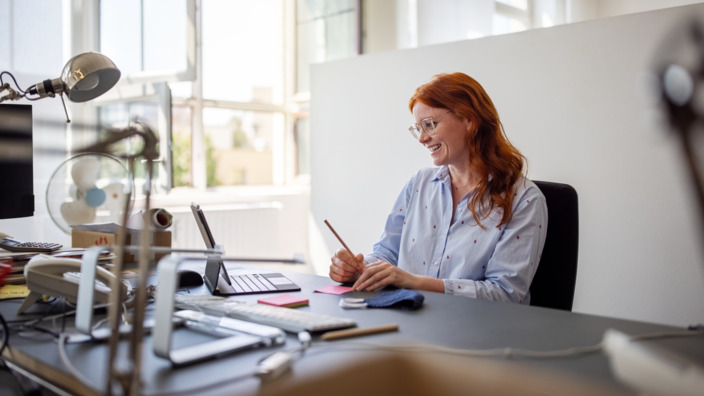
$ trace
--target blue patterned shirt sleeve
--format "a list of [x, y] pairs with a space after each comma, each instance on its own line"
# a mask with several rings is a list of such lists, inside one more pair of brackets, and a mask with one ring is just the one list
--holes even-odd
[[501, 217], [499, 212], [494, 211], [485, 218], [480, 219], [484, 229], [477, 225], [467, 205], [471, 192], [460, 201], [453, 218], [449, 171], [444, 167], [420, 169], [408, 182], [397, 199], [387, 219], [384, 231], [370, 254], [364, 258], [369, 263], [379, 260], [384, 260], [410, 273], [442, 279], [444, 283], [445, 293], [490, 300], [514, 302], [528, 304], [530, 300], [529, 287], [536, 270], [545, 240], [547, 228], [547, 209], [544, 197], [537, 186], [527, 178], [521, 178], [515, 187], [512, 220], [501, 228], [497, 227]]

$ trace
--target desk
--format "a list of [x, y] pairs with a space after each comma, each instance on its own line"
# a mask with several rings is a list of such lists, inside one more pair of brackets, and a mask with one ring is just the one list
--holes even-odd
[[[256, 377], [236, 378], [252, 371], [258, 360], [274, 351], [267, 348], [251, 350], [185, 367], [172, 368], [169, 362], [153, 355], [150, 335], [145, 338], [143, 357], [143, 394], [175, 394], [179, 392], [198, 394], [249, 394], [266, 393], [298, 386], [325, 374], [331, 375], [357, 362], [380, 358], [384, 353], [372, 351], [359, 346], [330, 349], [342, 342], [362, 342], [383, 345], [406, 344], [430, 344], [452, 348], [480, 349], [509, 347], [545, 351], [598, 344], [607, 328], [613, 328], [628, 334], [639, 334], [678, 330], [671, 327], [520, 305], [475, 300], [424, 291], [425, 305], [417, 312], [386, 309], [344, 310], [337, 305], [342, 296], [314, 293], [315, 289], [334, 283], [329, 278], [286, 271], [287, 276], [300, 285], [302, 290], [291, 294], [304, 296], [310, 299], [310, 307], [297, 308], [354, 318], [360, 328], [392, 323], [400, 324], [399, 332], [376, 334], [344, 341], [323, 342], [314, 337], [314, 347], [295, 363], [292, 371], [270, 383], [263, 383]], [[547, 373], [552, 378], [577, 378], [585, 384], [600, 386], [615, 394], [633, 394], [615, 380], [611, 373], [606, 356], [600, 352], [586, 355], [551, 359], [518, 359], [516, 364]], [[59, 358], [56, 342], [49, 337], [34, 340], [13, 335], [3, 357], [20, 366], [24, 366], [40, 379], [71, 388], [72, 393], [90, 392], [90, 388], [82, 387], [74, 388], [78, 381], [59, 378], [68, 375]], [[74, 365], [88, 378], [95, 389], [104, 389], [108, 351], [106, 344], [87, 343], [67, 345], [67, 352]], [[699, 362], [704, 362], [704, 336], [650, 340]], [[8, 321], [17, 319], [15, 312], [22, 301], [0, 302], [0, 311]], [[375, 389], [361, 377], [353, 380], [362, 388], [335, 389], [334, 394], [359, 394], [359, 389]], [[470, 359], [467, 367], [497, 364], [501, 370], [506, 359], [487, 358], [483, 360]], [[285, 348], [298, 346], [296, 337], [289, 334]], [[48, 307], [36, 305], [29, 310], [30, 315]], [[247, 301], [256, 301], [261, 295], [239, 297]], [[457, 361], [456, 357], [441, 357], [433, 361]], [[343, 296], [367, 296], [371, 294], [352, 292]], [[198, 333], [187, 336], [190, 341], [197, 340]], [[206, 292], [202, 287], [191, 291], [197, 293]], [[268, 272], [260, 266], [255, 271]], [[509, 366], [504, 373], [514, 373]]]

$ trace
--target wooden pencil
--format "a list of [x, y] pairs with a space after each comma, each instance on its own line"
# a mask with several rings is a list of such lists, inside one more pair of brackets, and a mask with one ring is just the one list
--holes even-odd
[[356, 257], [354, 253], [353, 253], [342, 239], [328, 221], [325, 218], [324, 222], [329, 228], [339, 241], [346, 250], [352, 257], [355, 262], [360, 265], [360, 269], [361, 268], [363, 267], [363, 263], [359, 262]]

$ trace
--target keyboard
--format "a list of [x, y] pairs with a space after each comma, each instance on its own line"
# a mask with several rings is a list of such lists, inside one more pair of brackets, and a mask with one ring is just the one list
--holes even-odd
[[200, 311], [206, 314], [216, 316], [224, 316], [276, 327], [288, 332], [297, 333], [302, 331], [319, 332], [356, 326], [356, 322], [351, 319], [289, 308], [260, 304], [244, 303], [232, 298], [208, 295], [186, 295], [176, 294], [175, 299], [175, 305], [179, 308]]
[[224, 296], [246, 294], [254, 294], [285, 291], [300, 291], [299, 287], [283, 275], [279, 273], [271, 273], [269, 274], [255, 274], [229, 275], [230, 284], [225, 284], [221, 281], [218, 285], [218, 291], [219, 295]]

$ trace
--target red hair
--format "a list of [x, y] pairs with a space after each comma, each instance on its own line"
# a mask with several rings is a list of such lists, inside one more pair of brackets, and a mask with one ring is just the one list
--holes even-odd
[[[461, 73], [435, 75], [428, 83], [418, 87], [409, 102], [410, 112], [418, 101], [430, 107], [446, 109], [461, 119], [471, 121], [466, 136], [466, 143], [469, 153], [470, 167], [481, 177], [476, 191], [468, 203], [468, 207], [471, 211], [476, 222], [483, 228], [479, 218], [485, 218], [495, 209], [500, 209], [502, 217], [497, 227], [509, 223], [512, 217], [512, 207], [514, 196], [514, 186], [523, 173], [525, 158], [508, 140], [492, 100], [480, 84], [468, 75]], [[488, 196], [488, 203], [482, 198]]]

